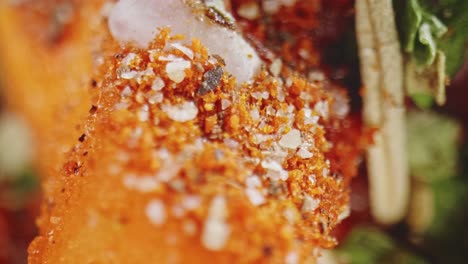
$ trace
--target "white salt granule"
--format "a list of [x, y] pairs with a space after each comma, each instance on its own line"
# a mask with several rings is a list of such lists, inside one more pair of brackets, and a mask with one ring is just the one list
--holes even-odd
[[166, 218], [166, 214], [165, 207], [164, 203], [160, 200], [156, 199], [152, 199], [148, 204], [146, 208], [146, 215], [152, 224], [157, 225], [157, 226], [161, 225], [165, 222]]
[[164, 105], [163, 104], [162, 109], [172, 120], [180, 122], [186, 122], [195, 119], [198, 114], [198, 109], [194, 102], [184, 102], [184, 103], [177, 105]]

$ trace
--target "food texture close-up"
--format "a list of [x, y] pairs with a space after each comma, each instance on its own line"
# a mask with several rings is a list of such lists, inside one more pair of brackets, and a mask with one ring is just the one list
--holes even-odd
[[288, 264], [463, 263], [468, 262], [468, 105], [468, 1], [462, 0], [0, 0], [0, 264], [78, 263], [284, 263]]

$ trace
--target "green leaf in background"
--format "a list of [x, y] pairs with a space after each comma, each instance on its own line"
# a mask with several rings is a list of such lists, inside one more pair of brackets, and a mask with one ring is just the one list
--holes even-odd
[[423, 259], [409, 252], [404, 250], [400, 247], [386, 234], [376, 228], [368, 227], [355, 227], [351, 232], [343, 243], [335, 252], [338, 257], [343, 263], [354, 264], [372, 264], [376, 263], [385, 264], [422, 264], [426, 263]]
[[413, 111], [408, 113], [407, 122], [408, 147], [409, 165], [411, 174], [419, 180], [423, 182], [430, 182], [457, 175], [458, 150], [459, 151], [458, 145], [461, 132], [461, 126], [454, 120], [433, 112], [423, 111]]
[[374, 228], [366, 227], [354, 227], [351, 233], [340, 247], [336, 251], [339, 257], [345, 260], [345, 263], [355, 264], [364, 263], [378, 263], [379, 259], [395, 248], [393, 241], [385, 234]]
[[414, 94], [410, 94], [411, 97], [413, 101], [416, 105], [417, 106], [422, 109], [426, 109], [431, 108], [434, 102], [434, 99], [432, 95], [425, 93], [416, 93]]
[[457, 215], [460, 209], [460, 205], [464, 205], [464, 201], [468, 198], [468, 186], [462, 181], [457, 176], [452, 179], [447, 179], [434, 182], [431, 186], [434, 194], [434, 207], [435, 215], [428, 231], [428, 234], [433, 237], [441, 237], [446, 236], [451, 233], [455, 237], [457, 233], [457, 226], [463, 223], [457, 223], [455, 215]]
[[422, 109], [428, 109], [433, 105], [434, 101], [439, 105], [443, 105], [446, 100], [446, 84], [445, 65], [446, 58], [444, 53], [440, 51], [437, 51], [435, 59], [431, 66], [423, 68], [419, 67], [415, 59], [411, 58], [405, 63], [405, 73], [404, 80], [406, 88], [406, 92], [417, 106]]
[[422, 12], [420, 12], [421, 9], [417, 0], [408, 0], [404, 8], [404, 12], [401, 10], [397, 10], [402, 13], [403, 13], [402, 20], [400, 23], [400, 28], [401, 42], [403, 47], [406, 52], [413, 52], [414, 48], [415, 41], [419, 26], [422, 21]]
[[413, 55], [419, 65], [424, 66], [430, 66], [434, 62], [437, 50], [437, 46], [429, 23], [423, 22], [420, 26], [418, 32], [418, 37], [414, 44], [415, 48], [414, 47]]
[[[428, 108], [433, 105], [426, 97], [430, 96], [435, 97], [438, 104], [442, 105], [445, 101], [445, 91], [441, 92], [445, 86], [447, 80], [455, 74], [462, 64], [467, 53], [468, 27], [468, 0], [442, 0], [438, 1], [426, 0], [394, 0], [402, 48], [408, 54], [405, 67], [405, 86], [416, 105], [421, 108]], [[443, 66], [437, 57], [442, 58], [438, 53], [443, 54]], [[431, 77], [431, 74], [437, 75], [437, 80]], [[427, 96], [423, 98], [422, 93]]]
[[39, 180], [36, 174], [30, 169], [26, 169], [25, 171], [21, 173], [17, 179], [15, 179], [14, 184], [14, 190], [19, 194], [26, 195], [33, 192], [37, 191], [39, 188]]
[[438, 7], [433, 5], [433, 10], [438, 13], [439, 16], [448, 28], [448, 32], [441, 39], [438, 44], [445, 54], [447, 58], [447, 62], [446, 66], [449, 76], [453, 76], [459, 69], [467, 55], [468, 31], [468, 1], [464, 0], [441, 0]]
[[400, 33], [403, 47], [406, 52], [412, 54], [420, 66], [428, 66], [433, 63], [436, 55], [437, 47], [437, 39], [443, 36], [447, 31], [447, 27], [435, 16], [424, 10], [421, 6], [418, 0], [408, 0], [404, 5], [402, 20], [400, 23]]

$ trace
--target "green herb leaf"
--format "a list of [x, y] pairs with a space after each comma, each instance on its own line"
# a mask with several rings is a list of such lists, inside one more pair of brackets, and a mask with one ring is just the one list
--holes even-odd
[[458, 151], [459, 139], [461, 131], [460, 125], [455, 121], [444, 116], [431, 112], [412, 111], [408, 113], [407, 124], [409, 166], [411, 174], [415, 177], [424, 182], [431, 182], [447, 178], [457, 174]]
[[446, 100], [446, 77], [445, 70], [446, 60], [445, 55], [442, 51], [437, 51], [434, 61], [429, 67], [420, 67], [416, 61], [412, 58], [408, 59], [405, 64], [405, 78], [404, 80], [407, 94], [411, 97], [413, 101], [419, 108], [426, 109], [430, 108], [433, 105], [434, 101], [439, 105], [443, 105]]
[[447, 27], [435, 16], [424, 10], [421, 6], [418, 0], [408, 0], [404, 6], [404, 11], [402, 19], [403, 20], [400, 24], [400, 33], [402, 41], [402, 45], [405, 51], [413, 55], [419, 65], [429, 66], [433, 63], [436, 55], [437, 47], [437, 39], [443, 36], [447, 31]]
[[338, 259], [342, 259], [349, 264], [365, 264], [372, 263], [391, 264], [395, 263], [404, 264], [423, 264], [427, 262], [421, 258], [400, 248], [389, 236], [375, 228], [369, 227], [355, 227], [344, 242], [335, 252], [338, 256]]

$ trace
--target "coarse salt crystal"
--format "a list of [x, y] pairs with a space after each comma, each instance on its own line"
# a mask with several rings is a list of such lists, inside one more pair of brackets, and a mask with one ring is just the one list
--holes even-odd
[[251, 93], [251, 96], [256, 99], [265, 99], [265, 100], [269, 98], [270, 94], [269, 93], [265, 91], [266, 92], [255, 92]]
[[303, 202], [301, 209], [301, 210], [303, 213], [307, 212], [311, 212], [318, 208], [319, 204], [320, 204], [320, 200], [315, 199], [309, 196], [305, 196]]
[[158, 52], [157, 50], [151, 49], [153, 50], [148, 50], [149, 58], [151, 62], [154, 62], [156, 57], [156, 55]]
[[283, 102], [285, 101], [285, 94], [283, 90], [280, 86], [278, 86], [277, 91], [277, 97], [278, 101]]
[[163, 101], [164, 97], [165, 96], [161, 93], [154, 93], [156, 94], [152, 95], [148, 98], [148, 102], [151, 104], [161, 103]]
[[180, 122], [186, 122], [192, 120], [196, 118], [198, 114], [198, 109], [196, 105], [192, 102], [184, 102], [184, 103], [177, 105], [164, 105], [163, 104], [162, 109], [172, 120]]
[[269, 104], [266, 108], [266, 114], [272, 116], [274, 116], [276, 114], [276, 110], [270, 105]]
[[270, 71], [275, 77], [280, 75], [281, 70], [282, 66], [282, 62], [281, 59], [275, 59], [272, 63], [269, 68]]
[[287, 133], [288, 134], [283, 135], [279, 142], [280, 146], [287, 148], [294, 149], [295, 149], [301, 145], [302, 144], [301, 133], [300, 131], [296, 129], [292, 129], [292, 130]]
[[170, 62], [177, 61], [184, 61], [184, 59], [180, 57], [176, 56], [172, 54], [167, 55], [169, 56], [159, 56], [158, 59], [160, 61], [166, 61]]
[[114, 106], [115, 111], [116, 110], [120, 110], [127, 109], [129, 107], [130, 103], [128, 102], [118, 102], [120, 103], [116, 103]]
[[141, 76], [153, 76], [155, 74], [152, 68], [149, 67], [143, 71], [142, 71], [138, 74]]
[[304, 111], [304, 124], [308, 125], [311, 124], [317, 124], [319, 119], [319, 116], [315, 115], [316, 116], [312, 116], [312, 110], [309, 108], [305, 108]]
[[209, 210], [207, 219], [205, 221], [201, 237], [202, 243], [207, 249], [214, 251], [218, 251], [224, 248], [230, 234], [230, 229], [229, 225], [225, 222], [226, 208], [226, 199], [222, 196], [215, 196], [211, 202]]
[[145, 122], [148, 121], [149, 117], [149, 115], [148, 106], [146, 105], [144, 106], [139, 110], [141, 111], [138, 111], [138, 117], [141, 122]]
[[125, 66], [131, 66], [131, 65], [134, 61], [135, 60], [137, 59], [137, 55], [134, 53], [130, 53], [128, 54], [122, 59], [121, 64]]
[[255, 175], [254, 175], [246, 178], [246, 184], [247, 188], [254, 188], [262, 186], [262, 183], [259, 177]]
[[261, 134], [254, 134], [253, 137], [253, 143], [256, 144], [260, 144], [266, 141], [270, 138], [270, 136]]
[[184, 197], [182, 201], [182, 204], [185, 209], [190, 210], [194, 210], [198, 208], [201, 204], [201, 199], [199, 196], [193, 195], [189, 195], [185, 197]]
[[263, 194], [258, 190], [253, 188], [247, 188], [245, 191], [246, 194], [251, 203], [255, 206], [261, 205], [261, 204], [265, 203], [265, 198]]
[[301, 147], [298, 152], [298, 155], [303, 159], [308, 159], [313, 157], [313, 153], [312, 153], [308, 150], [305, 148]]
[[329, 173], [329, 169], [327, 168], [323, 168], [322, 172], [322, 176], [325, 177], [327, 177]]
[[157, 189], [160, 185], [158, 181], [153, 177], [147, 176], [140, 176], [128, 175], [123, 178], [123, 183], [126, 187], [130, 189], [140, 191], [138, 192], [146, 193], [151, 192]]
[[254, 109], [250, 111], [250, 115], [253, 120], [256, 121], [260, 119], [260, 114], [258, 110], [259, 109]]
[[180, 43], [171, 43], [170, 45], [174, 48], [180, 51], [190, 59], [192, 60], [194, 56], [193, 52], [190, 48], [186, 47]]
[[231, 101], [230, 101], [226, 99], [222, 99], [221, 102], [221, 106], [222, 110], [224, 110], [228, 108], [232, 104]]
[[314, 82], [319, 81], [317, 82], [323, 81], [325, 80], [325, 76], [323, 72], [319, 71], [311, 71], [310, 73], [309, 71], [308, 77], [309, 81]]
[[131, 87], [127, 85], [122, 91], [121, 94], [123, 97], [127, 97], [133, 94], [133, 92], [131, 88], [129, 88]]
[[158, 76], [156, 77], [155, 78], [152, 83], [151, 89], [155, 91], [159, 91], [163, 89], [165, 85], [164, 81]]
[[235, 149], [239, 147], [239, 142], [236, 141], [236, 140], [228, 138], [225, 138], [223, 141], [226, 146], [232, 149]]
[[265, 160], [261, 162], [261, 166], [268, 171], [267, 172], [265, 176], [265, 177], [269, 178], [273, 180], [282, 180], [284, 181], [288, 179], [288, 172], [285, 170], [283, 168], [279, 163], [273, 160]]
[[314, 107], [314, 110], [318, 112], [319, 115], [326, 119], [328, 118], [329, 110], [329, 108], [328, 101], [318, 101]]
[[291, 252], [287, 254], [285, 258], [285, 263], [288, 264], [295, 264], [299, 263], [299, 256], [297, 252]]
[[120, 78], [127, 79], [129, 80], [135, 78], [138, 74], [138, 72], [136, 71], [130, 70], [132, 71], [122, 71], [120, 74]]
[[181, 61], [173, 61], [168, 63], [165, 68], [169, 78], [170, 79], [176, 83], [178, 83], [182, 82], [185, 78], [185, 70], [189, 68], [190, 68], [191, 64], [189, 61], [183, 60]]
[[317, 181], [316, 179], [316, 175], [314, 174], [312, 174], [308, 176], [308, 178], [311, 184], [314, 185], [315, 185]]
[[308, 50], [304, 49], [299, 49], [298, 53], [301, 58], [306, 59], [310, 58], [310, 54]]
[[338, 222], [340, 222], [349, 217], [351, 212], [351, 210], [349, 206], [346, 206], [342, 212], [338, 215]]
[[152, 199], [148, 204], [146, 208], [146, 215], [152, 224], [159, 226], [163, 224], [165, 222], [166, 218], [166, 214], [165, 207], [164, 203], [160, 200], [156, 199]]
[[294, 224], [296, 222], [297, 216], [297, 215], [295, 210], [291, 208], [288, 208], [284, 210], [283, 215], [290, 224]]

